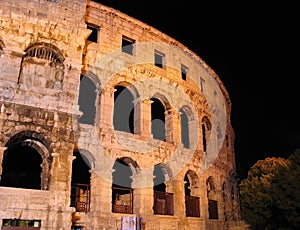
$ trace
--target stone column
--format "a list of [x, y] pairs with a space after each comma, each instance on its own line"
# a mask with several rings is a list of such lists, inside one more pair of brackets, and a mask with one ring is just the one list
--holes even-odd
[[133, 204], [134, 212], [136, 215], [143, 216], [152, 215], [153, 213], [153, 208], [152, 210], [154, 200], [153, 195], [153, 175], [152, 170], [141, 170], [141, 173], [137, 175], [132, 176], [133, 181], [132, 184], [132, 188], [134, 188], [134, 196]]
[[50, 188], [51, 192], [52, 190], [54, 191], [56, 190], [57, 174], [57, 168], [60, 167], [60, 154], [56, 152], [52, 152], [54, 153], [51, 153], [51, 155], [53, 158], [51, 169], [50, 175], [51, 175], [49, 188]]
[[197, 149], [199, 141], [203, 142], [202, 141], [200, 137], [201, 132], [201, 128], [198, 123], [197, 120], [192, 120], [188, 122], [189, 132], [189, 139], [190, 149]]
[[[111, 185], [112, 187], [112, 182], [106, 179], [107, 178], [112, 177], [112, 171], [102, 172], [91, 170], [91, 198], [90, 211], [92, 212], [111, 213], [112, 209], [112, 190]], [[100, 176], [104, 174], [101, 173], [107, 173], [110, 175]]]
[[70, 203], [70, 179], [72, 178], [67, 174], [72, 172], [71, 171], [63, 154], [56, 152], [55, 152], [51, 154], [53, 157], [53, 161], [50, 176], [51, 174], [50, 183], [50, 189], [52, 196], [54, 204], [58, 206], [65, 207], [69, 207]]
[[171, 180], [172, 185], [174, 194], [174, 215], [180, 218], [183, 217], [185, 217], [185, 198], [184, 185], [184, 181], [176, 178], [175, 178]]
[[[200, 202], [200, 216], [205, 219], [208, 219], [209, 215], [208, 210], [208, 198], [209, 200], [207, 188], [206, 186], [201, 186], [203, 187], [199, 190], [203, 190], [201, 191]], [[201, 182], [204, 184], [205, 184], [205, 181]]]
[[67, 179], [66, 183], [67, 191], [66, 198], [66, 202], [67, 206], [70, 206], [71, 202], [71, 189], [72, 175], [73, 167], [72, 169], [73, 163], [73, 162], [76, 158], [77, 157], [73, 156], [73, 151], [71, 156], [70, 154], [67, 158], [67, 164], [69, 168], [68, 172], [67, 170], [67, 176], [66, 174]]
[[218, 220], [224, 221], [225, 218], [224, 213], [224, 202], [223, 197], [222, 193], [223, 194], [221, 190], [216, 190], [217, 195], [218, 207]]
[[138, 134], [147, 139], [149, 139], [151, 136], [151, 105], [152, 101], [149, 99], [140, 100], [142, 99], [136, 99], [134, 102], [134, 133], [137, 134]]
[[179, 113], [173, 109], [168, 109], [170, 110], [165, 111], [165, 115], [166, 131], [166, 141], [170, 143], [172, 143], [176, 145], [181, 142], [181, 129]]
[[97, 88], [96, 87], [95, 94], [96, 92], [95, 107], [95, 122], [94, 120], [95, 126], [98, 126], [100, 123], [100, 116], [101, 100], [101, 94], [99, 89]]
[[106, 129], [112, 129], [113, 120], [113, 116], [114, 98], [114, 89], [104, 89], [101, 91], [101, 95], [100, 99], [101, 103], [100, 116], [100, 127]]
[[1, 182], [2, 169], [3, 171], [2, 167], [2, 164], [4, 152], [7, 148], [8, 147], [0, 147], [0, 180]]

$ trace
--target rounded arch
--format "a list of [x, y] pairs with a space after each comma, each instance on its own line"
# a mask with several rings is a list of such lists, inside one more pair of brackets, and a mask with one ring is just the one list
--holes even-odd
[[185, 178], [189, 180], [189, 183], [191, 187], [195, 187], [196, 188], [200, 187], [200, 182], [198, 176], [196, 172], [192, 170], [188, 170], [185, 175]]
[[80, 81], [78, 98], [79, 110], [83, 113], [79, 119], [78, 121], [81, 123], [93, 125], [99, 120], [98, 117], [100, 105], [99, 102], [100, 102], [99, 98], [101, 90], [101, 85], [97, 75], [89, 71], [90, 72], [85, 72], [85, 74], [81, 74], [80, 77]]
[[209, 191], [217, 190], [216, 189], [216, 185], [215, 180], [213, 176], [209, 176], [206, 181], [207, 189]]
[[114, 87], [119, 86], [121, 86], [127, 88], [130, 92], [134, 98], [135, 99], [139, 98], [140, 96], [140, 95], [136, 87], [136, 86], [131, 83], [127, 81], [121, 81], [117, 82], [114, 86]]
[[90, 205], [90, 185], [91, 175], [90, 171], [91, 169], [91, 165], [90, 161], [93, 161], [86, 158], [92, 158], [91, 154], [88, 151], [84, 150], [80, 150], [82, 151], [75, 150], [73, 153], [72, 169], [71, 188], [70, 206], [75, 207], [76, 211], [81, 212], [85, 212], [89, 211]]
[[190, 134], [191, 130], [190, 123], [193, 119], [194, 121], [194, 116], [191, 109], [187, 106], [186, 105], [182, 107], [181, 107], [179, 111], [180, 116], [181, 134], [181, 143], [183, 144], [184, 148], [189, 148], [190, 146]]
[[185, 174], [184, 178], [185, 184], [184, 183], [185, 193], [185, 208], [186, 216], [196, 217], [200, 217], [200, 191], [199, 187], [200, 187], [199, 179], [195, 171], [189, 170]]
[[167, 110], [171, 109], [171, 105], [169, 101], [166, 96], [160, 93], [156, 93], [150, 98], [151, 100], [154, 99], [159, 100], [162, 105], [164, 106], [165, 110]]
[[80, 154], [81, 156], [86, 165], [91, 169], [89, 170], [92, 170], [96, 168], [97, 168], [97, 162], [95, 158], [92, 153], [89, 153], [91, 152], [85, 149], [79, 149], [74, 151], [75, 152], [81, 153]]
[[38, 42], [29, 45], [25, 50], [25, 54], [22, 58], [21, 65], [17, 82], [25, 85], [30, 88], [30, 87], [35, 86], [54, 89], [59, 90], [63, 90], [63, 83], [64, 79], [65, 71], [64, 61], [65, 59], [61, 51], [55, 46], [49, 43], [42, 42]]
[[163, 141], [171, 141], [172, 131], [171, 129], [172, 125], [170, 124], [172, 121], [172, 113], [166, 113], [166, 111], [170, 110], [171, 106], [167, 97], [159, 93], [155, 93], [150, 99], [152, 101], [151, 106], [151, 133], [154, 139], [157, 139]]
[[207, 190], [208, 208], [209, 219], [217, 219], [219, 218], [218, 209], [218, 196], [217, 192], [218, 190], [216, 186], [215, 180], [213, 176], [209, 176], [206, 181]]
[[29, 45], [25, 50], [25, 53], [24, 58], [29, 57], [34, 57], [40, 59], [42, 59], [57, 63], [63, 63], [65, 59], [64, 56], [60, 50], [55, 46], [49, 43], [41, 42], [37, 42], [39, 43], [34, 43]]
[[209, 176], [206, 181], [207, 196], [209, 200], [217, 200], [217, 190], [219, 189], [217, 189], [215, 180], [213, 176]]
[[120, 187], [131, 188], [132, 186], [132, 176], [137, 175], [139, 172], [139, 167], [137, 163], [129, 157], [123, 157], [115, 160], [115, 162], [113, 166], [113, 186], [116, 187]]
[[131, 133], [135, 133], [135, 120], [139, 120], [139, 117], [134, 118], [140, 114], [135, 111], [139, 108], [136, 108], [135, 103], [136, 99], [140, 96], [137, 90], [134, 86], [129, 83], [125, 81], [121, 81], [123, 82], [118, 82], [114, 87], [114, 107], [113, 120], [114, 128], [117, 130], [126, 132]]
[[206, 116], [205, 115], [202, 119], [202, 124], [205, 125], [205, 126], [207, 130], [207, 131], [211, 130], [211, 124], [210, 119]]
[[211, 131], [211, 123], [207, 116], [204, 116], [202, 119], [201, 125], [202, 133], [202, 137], [203, 151], [206, 153], [209, 140]]
[[19, 142], [20, 142], [24, 141], [28, 139], [35, 140], [42, 143], [45, 146], [49, 153], [53, 153], [53, 149], [51, 145], [52, 141], [50, 140], [53, 138], [49, 138], [49, 135], [45, 133], [41, 133], [31, 130], [24, 130], [16, 133], [11, 137], [10, 137], [8, 141], [6, 142], [5, 147], [9, 147]]
[[155, 165], [153, 171], [154, 179], [153, 177], [154, 189], [156, 191], [161, 191], [165, 192], [166, 187], [165, 182], [169, 181], [172, 176], [173, 176], [172, 173], [171, 169], [165, 164], [164, 163], [160, 163], [160, 164]]
[[118, 213], [122, 213], [133, 214], [133, 205], [132, 207], [134, 197], [133, 196], [133, 187], [132, 189], [133, 176], [139, 172], [139, 168], [137, 163], [129, 157], [117, 158], [113, 166], [113, 171], [112, 178], [113, 176], [112, 189], [112, 212]]
[[163, 96], [159, 94], [155, 94], [150, 100], [152, 101], [151, 106], [151, 132], [153, 136], [154, 139], [158, 139], [164, 141], [166, 141], [166, 120], [165, 113], [168, 109], [166, 108], [170, 108], [170, 106], [166, 98]]
[[81, 74], [81, 76], [85, 76], [89, 78], [94, 84], [99, 91], [100, 91], [101, 87], [101, 82], [99, 78], [94, 72], [90, 71], [83, 71]]
[[128, 157], [124, 157], [116, 159], [119, 161], [122, 161], [126, 163], [132, 172], [133, 175], [137, 175], [139, 172], [139, 167], [136, 161], [135, 162], [132, 158]]
[[[12, 136], [7, 142], [5, 146], [8, 148], [4, 151], [3, 160], [3, 171], [1, 181], [2, 186], [9, 186], [25, 188], [40, 189], [45, 190], [49, 188], [49, 184], [51, 164], [53, 159], [51, 155], [52, 151], [51, 145], [49, 141], [47, 140], [43, 134], [34, 131], [26, 130], [27, 131], [22, 131]], [[17, 168], [16, 165], [20, 165]], [[24, 181], [26, 182], [24, 185]]]
[[184, 112], [186, 115], [188, 119], [188, 121], [191, 121], [195, 119], [195, 116], [191, 108], [189, 108], [191, 107], [187, 105], [183, 105], [180, 109], [180, 111]]

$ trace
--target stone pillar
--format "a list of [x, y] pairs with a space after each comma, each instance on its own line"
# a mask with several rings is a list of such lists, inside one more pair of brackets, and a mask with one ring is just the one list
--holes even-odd
[[1, 182], [2, 169], [3, 171], [2, 167], [2, 164], [4, 152], [7, 148], [8, 147], [0, 147], [0, 180]]
[[100, 99], [101, 103], [100, 118], [100, 127], [106, 129], [112, 129], [113, 120], [113, 116], [114, 98], [114, 89], [104, 89], [101, 91], [101, 95]]
[[72, 175], [73, 167], [72, 169], [73, 164], [73, 160], [74, 161], [76, 157], [74, 156], [73, 155], [73, 151], [71, 156], [70, 154], [67, 158], [67, 164], [69, 168], [68, 172], [67, 170], [67, 176], [66, 174], [67, 179], [66, 183], [67, 191], [66, 198], [66, 202], [67, 206], [70, 206], [71, 202], [71, 187]]
[[49, 170], [50, 166], [49, 168], [49, 163], [47, 158], [43, 158], [43, 160], [40, 166], [42, 167], [41, 180], [41, 189], [43, 190], [47, 190], [49, 187]]
[[151, 105], [152, 101], [150, 99], [146, 99], [142, 100], [140, 99], [138, 99], [134, 101], [134, 133], [137, 134], [138, 134], [147, 139], [149, 139], [151, 136]]
[[70, 204], [70, 198], [69, 200], [70, 192], [70, 178], [68, 178], [69, 166], [65, 160], [64, 161], [64, 157], [61, 153], [55, 152], [51, 154], [53, 157], [53, 161], [51, 171], [50, 186], [50, 190], [53, 196], [53, 201], [55, 205], [63, 207], [68, 207]]
[[132, 188], [134, 188], [134, 196], [133, 204], [134, 212], [136, 215], [143, 216], [151, 215], [153, 214], [153, 210], [152, 208], [154, 203], [153, 192], [153, 175], [152, 170], [141, 170], [141, 173], [137, 175], [132, 176], [133, 181], [132, 184]]
[[[204, 219], [208, 219], [209, 215], [208, 210], [208, 195], [207, 191], [208, 193], [206, 186], [204, 186], [199, 190], [203, 190], [201, 191], [200, 202], [200, 217]], [[205, 184], [205, 181], [202, 183]]]
[[99, 89], [97, 87], [95, 91], [96, 96], [95, 103], [95, 119], [94, 123], [96, 127], [97, 126], [100, 124], [100, 118], [101, 120], [100, 115], [101, 99], [101, 94]]
[[185, 198], [184, 185], [184, 181], [176, 178], [175, 178], [171, 180], [174, 196], [174, 215], [180, 218], [183, 217], [185, 217]]
[[197, 149], [199, 141], [203, 142], [202, 141], [200, 137], [201, 132], [201, 128], [198, 123], [197, 120], [192, 120], [188, 122], [189, 132], [189, 139], [190, 149]]
[[[90, 211], [92, 212], [111, 213], [112, 209], [112, 190], [111, 185], [112, 187], [112, 182], [104, 178], [109, 178], [107, 174], [106, 176], [102, 176], [101, 172], [91, 170], [91, 198]], [[105, 173], [108, 173], [112, 178], [112, 171], [108, 172]]]
[[52, 152], [54, 153], [51, 153], [51, 155], [53, 158], [51, 169], [50, 176], [51, 174], [50, 183], [50, 190], [53, 191], [51, 190], [55, 191], [56, 189], [57, 173], [57, 168], [60, 167], [60, 154], [56, 152]]
[[179, 113], [173, 109], [170, 109], [165, 112], [166, 134], [166, 141], [170, 143], [172, 143], [176, 145], [181, 142], [181, 129]]
[[216, 190], [217, 194], [218, 208], [218, 220], [224, 221], [225, 218], [224, 213], [224, 205], [223, 194], [221, 190]]

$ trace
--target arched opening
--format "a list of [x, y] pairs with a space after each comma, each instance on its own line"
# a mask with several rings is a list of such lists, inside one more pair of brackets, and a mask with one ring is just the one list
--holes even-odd
[[165, 111], [166, 111], [165, 107], [159, 99], [155, 98], [151, 98], [152, 103], [151, 104], [151, 134], [152, 134], [154, 139], [163, 140], [161, 141], [166, 141], [166, 136], [165, 117]]
[[43, 87], [53, 89], [62, 90], [63, 86], [64, 72], [64, 57], [61, 51], [55, 46], [49, 43], [40, 42], [42, 43], [35, 43], [31, 45], [25, 50], [25, 54], [22, 58], [20, 71], [18, 81], [18, 83], [24, 84], [29, 87]]
[[29, 46], [25, 51], [24, 59], [25, 58], [35, 58], [40, 59], [47, 60], [51, 62], [58, 63], [63, 63], [64, 61], [64, 57], [61, 51], [55, 46], [49, 43], [39, 42], [41, 43], [35, 43]]
[[37, 133], [29, 131], [19, 133], [14, 136], [8, 141], [6, 145], [7, 149], [5, 151], [3, 156], [2, 167], [2, 172], [0, 184], [1, 186], [22, 188], [31, 189], [48, 189], [49, 176], [49, 172], [52, 159], [50, 156], [48, 148], [44, 144], [38, 137], [42, 136]]
[[172, 193], [166, 192], [166, 186], [165, 182], [169, 180], [171, 176], [166, 166], [161, 164], [159, 164], [154, 167], [153, 173], [154, 177], [153, 181], [154, 185], [153, 187], [154, 197], [154, 203], [153, 208], [154, 214], [167, 215], [173, 215], [174, 213], [174, 194]]
[[116, 160], [113, 167], [113, 172], [112, 177], [113, 175], [112, 190], [112, 212], [119, 213], [125, 213], [132, 214], [133, 212], [133, 195], [132, 182], [133, 170], [138, 167], [137, 166], [136, 162], [133, 161], [129, 158], [122, 158]]
[[82, 75], [81, 74], [80, 81], [79, 95], [78, 99], [79, 109], [83, 114], [78, 120], [80, 123], [93, 125], [95, 124], [96, 112], [97, 91], [97, 88], [95, 84], [89, 77]]
[[90, 165], [86, 157], [78, 151], [76, 151], [72, 154], [75, 158], [72, 163], [72, 170], [71, 191], [71, 207], [75, 207], [77, 212], [88, 212], [90, 209], [90, 196], [91, 198], [90, 189], [90, 179], [91, 175], [89, 170], [91, 169]]
[[217, 198], [216, 187], [215, 182], [212, 176], [210, 176], [207, 180], [206, 182], [207, 190], [208, 205], [209, 219], [218, 219], [218, 203]]
[[1, 179], [1, 186], [22, 188], [33, 189], [41, 189], [41, 179], [40, 175], [42, 171], [41, 165], [42, 159], [39, 153], [33, 148], [29, 146], [23, 146], [19, 143], [9, 149], [4, 153], [3, 164], [3, 171]]
[[197, 180], [195, 172], [189, 171], [188, 171], [185, 176], [184, 178], [185, 184], [184, 188], [185, 194], [185, 208], [186, 216], [189, 217], [200, 217], [200, 200], [199, 196], [196, 196], [196, 191], [194, 190], [198, 189], [198, 183], [195, 181], [199, 181]]
[[121, 85], [117, 85], [116, 87], [115, 85], [114, 100], [114, 110], [113, 121], [114, 129], [117, 130], [126, 132], [130, 133], [134, 133], [134, 105], [133, 100], [134, 102], [134, 97], [131, 92], [127, 87]]
[[202, 126], [201, 124], [202, 130], [202, 139], [203, 147], [203, 151], [206, 153], [209, 140], [211, 129], [211, 124], [208, 118], [206, 117], [205, 116], [202, 120]]
[[155, 166], [153, 171], [154, 177], [153, 181], [154, 183], [154, 190], [157, 191], [165, 192], [166, 190], [166, 188], [165, 181], [169, 180], [169, 176], [165, 169], [161, 164]]
[[181, 131], [181, 143], [183, 144], [184, 148], [189, 148], [190, 146], [189, 128], [189, 121], [188, 117], [186, 113], [183, 109], [180, 109], [180, 115]]

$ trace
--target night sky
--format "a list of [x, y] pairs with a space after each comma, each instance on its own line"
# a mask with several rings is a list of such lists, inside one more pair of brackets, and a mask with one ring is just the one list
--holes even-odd
[[300, 98], [299, 81], [300, 75], [296, 68], [300, 61], [297, 47], [299, 42], [299, 14], [296, 10], [296, 1], [273, 1], [269, 4], [263, 2], [255, 3], [255, 1], [241, 1], [237, 4], [229, 1], [167, 1], [97, 0], [102, 4], [112, 7], [157, 29], [174, 38], [197, 54], [216, 72], [227, 89], [232, 103], [232, 123], [235, 134], [235, 150], [238, 176], [244, 179], [248, 170], [257, 160], [275, 156], [286, 157], [293, 152], [296, 148], [300, 148]]

